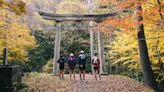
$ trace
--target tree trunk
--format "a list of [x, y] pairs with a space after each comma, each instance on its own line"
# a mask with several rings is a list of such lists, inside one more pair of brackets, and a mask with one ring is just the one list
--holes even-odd
[[102, 32], [98, 32], [98, 47], [99, 51], [100, 65], [100, 73], [103, 74], [105, 70], [105, 66], [104, 53], [104, 49], [102, 36]]
[[55, 38], [55, 43], [54, 54], [53, 67], [53, 74], [56, 75], [58, 74], [59, 66], [57, 62], [58, 58], [59, 60], [60, 54], [60, 50], [61, 36], [61, 30], [59, 29], [61, 29], [59, 25], [58, 30], [56, 30], [56, 31], [55, 35], [56, 33]]
[[143, 22], [142, 24], [143, 18], [141, 12], [142, 12], [142, 8], [140, 4], [136, 4], [136, 16], [137, 28], [138, 42], [140, 57], [140, 61], [143, 74], [145, 80], [145, 84], [152, 88], [156, 90], [158, 90], [157, 84], [155, 80], [155, 78], [153, 72], [151, 68], [151, 64], [149, 58], [147, 46], [144, 32], [144, 27]]

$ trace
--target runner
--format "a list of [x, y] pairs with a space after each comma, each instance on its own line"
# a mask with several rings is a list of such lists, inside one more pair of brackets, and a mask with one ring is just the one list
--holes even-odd
[[100, 60], [96, 53], [95, 54], [95, 55], [92, 59], [92, 63], [94, 70], [95, 78], [97, 81], [97, 73], [99, 76], [100, 81], [101, 80], [100, 69]]
[[65, 62], [64, 55], [61, 54], [59, 59], [58, 59], [57, 63], [59, 63], [59, 68], [60, 70], [59, 75], [60, 79], [64, 79], [64, 64]]
[[70, 70], [69, 72], [70, 76], [70, 80], [72, 80], [71, 76], [72, 76], [73, 73], [73, 77], [75, 81], [75, 71], [74, 71], [76, 63], [75, 62], [75, 58], [73, 54], [74, 53], [71, 53], [69, 59], [69, 63], [68, 63]]
[[[78, 57], [78, 61], [80, 73], [80, 79], [83, 80], [85, 80], [85, 68], [86, 58], [84, 54], [84, 51], [81, 51], [79, 56]], [[82, 78], [81, 74], [82, 75], [83, 73], [83, 79]]]

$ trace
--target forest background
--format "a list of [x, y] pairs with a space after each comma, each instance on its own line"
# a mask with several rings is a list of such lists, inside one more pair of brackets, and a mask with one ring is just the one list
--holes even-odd
[[[54, 13], [67, 14], [84, 14], [88, 13], [89, 9], [87, 6], [87, 1], [79, 0], [28, 0], [0, 0], [0, 51], [0, 62], [2, 65], [3, 59], [3, 51], [4, 47], [8, 47], [8, 63], [12, 65], [20, 65], [23, 72], [37, 72], [52, 73], [52, 64], [55, 33], [55, 30], [44, 30], [43, 27], [56, 25], [56, 22], [43, 20], [38, 14], [38, 10], [45, 11]], [[98, 50], [98, 46], [96, 34], [97, 31], [102, 31], [104, 34], [103, 40], [104, 44], [106, 71], [110, 74], [119, 74], [128, 76], [142, 82], [144, 81], [139, 60], [139, 53], [138, 49], [137, 36], [135, 26], [136, 22], [134, 16], [135, 12], [133, 7], [135, 2], [132, 0], [123, 1], [125, 0], [93, 0], [93, 13], [97, 14], [114, 12], [116, 11], [120, 13], [116, 18], [110, 18], [99, 24], [97, 28], [94, 29], [95, 35], [95, 52], [99, 51]], [[143, 19], [144, 27], [150, 60], [153, 71], [155, 74], [156, 80], [160, 85], [164, 80], [164, 41], [164, 25], [163, 21], [164, 15], [164, 0], [141, 0], [143, 9]], [[90, 63], [91, 58], [90, 55], [90, 43], [89, 41], [90, 37], [89, 31], [85, 30], [64, 30], [62, 31], [61, 52], [68, 58], [70, 53], [74, 53], [77, 58], [80, 50], [84, 50], [87, 57], [87, 72], [90, 73], [91, 72]], [[77, 24], [77, 22], [64, 22], [63, 25], [68, 25], [72, 26]], [[84, 27], [89, 23], [83, 22]], [[66, 67], [66, 73], [68, 73], [68, 67]], [[145, 40], [144, 38], [139, 40]]]

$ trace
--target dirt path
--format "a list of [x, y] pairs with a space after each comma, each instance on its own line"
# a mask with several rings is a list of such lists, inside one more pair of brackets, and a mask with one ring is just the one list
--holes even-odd
[[75, 87], [72, 88], [72, 92], [109, 92], [109, 87], [103, 85], [106, 85], [107, 83], [100, 81], [95, 82], [87, 81], [77, 81], [79, 82], [75, 82], [73, 86]]
[[[98, 91], [97, 91], [99, 87], [100, 86], [100, 88], [104, 87], [100, 85], [103, 85], [105, 85], [105, 82], [101, 80], [96, 81], [94, 78], [94, 76], [88, 75], [86, 75], [86, 80], [81, 80], [83, 81], [79, 80], [79, 78], [75, 81], [71, 82], [72, 86], [72, 92], [100, 92]], [[102, 91], [102, 89], [101, 90], [101, 92], [106, 92], [106, 91]], [[105, 90], [105, 88], [103, 89], [104, 90]]]
[[86, 74], [86, 79], [85, 81], [81, 81], [79, 78], [79, 75], [76, 75], [76, 80], [72, 81], [69, 80], [69, 75], [65, 75], [65, 79], [64, 80], [60, 80], [58, 76], [53, 76], [45, 74], [40, 74], [42, 75], [34, 76], [27, 76], [23, 78], [24, 82], [23, 80], [24, 85], [26, 85], [26, 88], [22, 89], [23, 90], [19, 92], [154, 92], [149, 88], [145, 86], [144, 85], [137, 82], [136, 81], [125, 76], [118, 75], [114, 75], [102, 76], [102, 80], [95, 81], [94, 75]]
[[[149, 89], [138, 83], [134, 80], [129, 79], [131, 78], [119, 76], [118, 75], [116, 76], [117, 75], [104, 76], [103, 75], [102, 80], [98, 80], [98, 81], [95, 80], [93, 75], [87, 75], [85, 81], [82, 81], [78, 79], [76, 81], [70, 82], [72, 86], [71, 92], [154, 92]], [[79, 77], [78, 75], [77, 77]]]

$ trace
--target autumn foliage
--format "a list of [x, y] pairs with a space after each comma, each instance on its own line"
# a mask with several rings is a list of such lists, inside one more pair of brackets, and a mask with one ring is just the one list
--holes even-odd
[[3, 50], [4, 48], [8, 48], [8, 60], [9, 64], [15, 62], [13, 61], [17, 61], [23, 63], [27, 61], [28, 59], [28, 51], [35, 47], [35, 38], [31, 35], [31, 31], [26, 24], [21, 21], [21, 16], [19, 16], [17, 15], [24, 14], [25, 10], [25, 5], [22, 1], [18, 0], [14, 0], [10, 2], [5, 2], [4, 0], [0, 0], [0, 6], [1, 4], [0, 11], [0, 59], [0, 63], [2, 63], [3, 55]]
[[[98, 28], [105, 27], [106, 27], [106, 31], [109, 25], [110, 27], [111, 28], [121, 28], [122, 31], [129, 32], [129, 30], [135, 30], [136, 22], [135, 23], [135, 18], [136, 14], [134, 10], [135, 8], [135, 4], [138, 3], [142, 4], [143, 10], [143, 11], [139, 13], [139, 14], [143, 16], [144, 20], [143, 19], [142, 23], [147, 24], [154, 24], [158, 27], [163, 28], [164, 26], [164, 18], [163, 20], [164, 12], [164, 1], [160, 0], [118, 0], [102, 0], [103, 4], [105, 2], [114, 6], [116, 6], [116, 11], [118, 12], [118, 16], [117, 17], [109, 18], [103, 22], [103, 23], [99, 25], [100, 27]], [[105, 32], [109, 32], [109, 30]], [[112, 29], [110, 29], [111, 32]]]
[[[162, 70], [163, 72], [164, 65], [163, 67], [164, 59], [163, 55], [164, 51], [164, 47], [163, 49], [164, 42], [161, 40], [164, 40], [163, 35], [164, 37], [164, 29], [163, 31], [164, 25], [164, 7], [164, 1], [162, 0], [107, 0], [105, 1], [109, 4], [107, 5], [114, 5], [112, 6], [116, 8], [112, 11], [117, 11], [118, 15], [114, 17], [111, 17], [102, 22], [97, 28], [99, 30], [105, 33], [108, 37], [111, 36], [112, 41], [110, 44], [111, 49], [112, 49], [109, 53], [110, 58], [114, 60], [111, 61], [115, 64], [122, 64], [128, 66], [129, 70], [133, 70], [136, 72], [140, 72], [141, 68], [139, 60], [138, 46], [137, 41], [137, 31], [136, 27], [137, 23], [136, 22], [136, 16], [138, 16], [138, 15], [143, 17], [143, 20], [139, 22], [139, 23], [144, 25], [145, 35], [146, 35], [146, 39], [138, 39], [141, 40], [146, 40], [148, 48], [149, 55], [153, 70], [156, 76], [156, 81], [160, 82], [164, 80], [162, 77], [163, 75]], [[139, 4], [142, 6], [143, 10], [139, 12], [136, 13], [135, 8], [135, 4]]]

